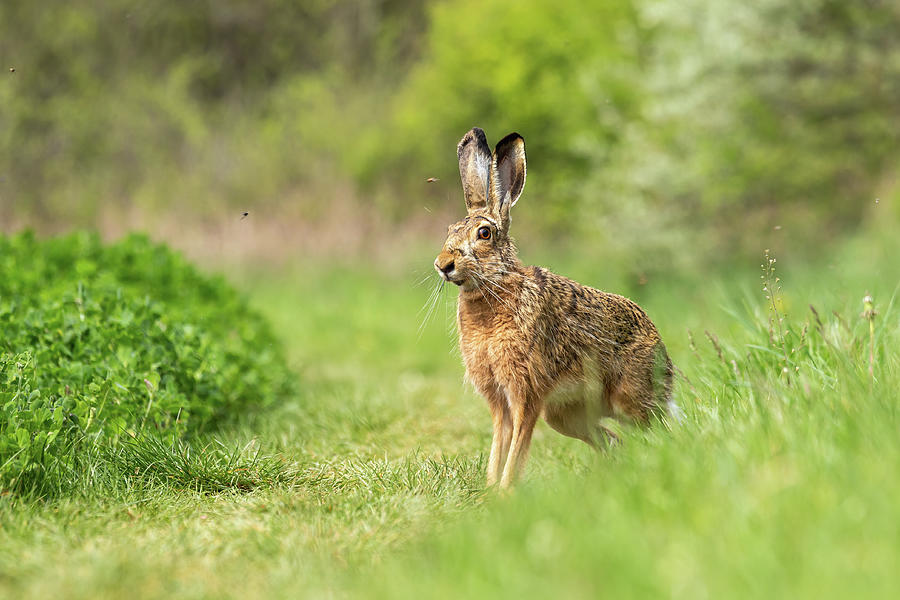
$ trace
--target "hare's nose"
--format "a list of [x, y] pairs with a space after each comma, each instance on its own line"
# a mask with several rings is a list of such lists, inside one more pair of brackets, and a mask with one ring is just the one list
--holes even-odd
[[446, 257], [438, 257], [435, 261], [435, 268], [439, 271], [445, 274], [448, 274], [454, 270], [455, 266], [455, 262], [452, 256], [448, 256]]

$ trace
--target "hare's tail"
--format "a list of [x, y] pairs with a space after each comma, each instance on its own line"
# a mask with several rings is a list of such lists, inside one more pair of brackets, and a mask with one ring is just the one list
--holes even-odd
[[665, 366], [663, 380], [663, 389], [665, 404], [666, 414], [678, 423], [682, 423], [684, 419], [684, 413], [680, 406], [673, 400], [674, 374], [676, 368], [670, 357], [666, 354], [665, 357]]

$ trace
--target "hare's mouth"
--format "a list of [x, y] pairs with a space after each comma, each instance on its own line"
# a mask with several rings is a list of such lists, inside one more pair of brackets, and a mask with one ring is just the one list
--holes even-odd
[[438, 271], [439, 275], [446, 281], [450, 282], [460, 287], [465, 281], [465, 277], [459, 277], [458, 273], [455, 270], [449, 274], [442, 271]]

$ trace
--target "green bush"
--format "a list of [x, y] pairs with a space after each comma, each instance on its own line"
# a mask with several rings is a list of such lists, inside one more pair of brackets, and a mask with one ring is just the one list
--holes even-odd
[[185, 436], [207, 430], [240, 412], [269, 405], [291, 392], [293, 383], [278, 343], [261, 317], [248, 308], [246, 301], [220, 278], [202, 275], [179, 255], [138, 235], [104, 247], [96, 235], [78, 234], [40, 242], [28, 233], [0, 240], [0, 487], [34, 486], [47, 471], [65, 464], [86, 440], [114, 443], [123, 434], [163, 432]]

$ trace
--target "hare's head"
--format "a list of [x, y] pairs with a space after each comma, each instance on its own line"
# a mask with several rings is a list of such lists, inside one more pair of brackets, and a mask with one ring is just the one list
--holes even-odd
[[492, 156], [484, 132], [478, 128], [473, 128], [463, 137], [458, 146], [459, 167], [468, 214], [465, 218], [449, 227], [446, 241], [434, 264], [441, 277], [467, 290], [501, 279], [515, 262], [515, 248], [508, 234], [510, 222], [510, 210], [517, 201], [523, 189], [526, 176], [525, 146], [523, 138], [516, 133], [510, 134], [498, 143]]

